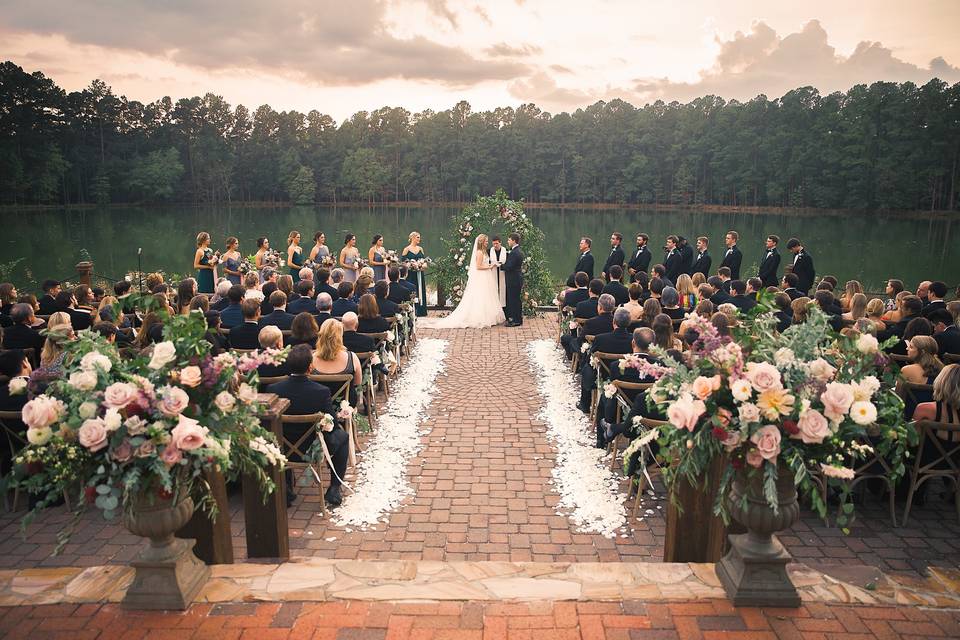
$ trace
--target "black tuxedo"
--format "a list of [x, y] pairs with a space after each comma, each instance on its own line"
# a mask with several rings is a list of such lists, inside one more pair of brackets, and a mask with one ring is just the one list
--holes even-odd
[[588, 319], [597, 316], [598, 310], [598, 298], [589, 298], [579, 303], [578, 303], [575, 309], [574, 316], [577, 318]]
[[381, 298], [377, 297], [376, 300], [381, 316], [385, 318], [393, 318], [399, 311], [399, 305], [385, 298]]
[[792, 288], [787, 288], [782, 291], [789, 296], [792, 301], [805, 296], [805, 293], [798, 290], [798, 289], [790, 287]]
[[[634, 368], [627, 368], [624, 372], [618, 367], [611, 367], [610, 379], [634, 383], [650, 383], [656, 381], [652, 378], [648, 377], [641, 377], [638, 370]], [[600, 401], [603, 408], [603, 417], [609, 422], [613, 422], [616, 417], [616, 399], [607, 399], [603, 396]], [[625, 390], [622, 392], [626, 395], [632, 406], [636, 404], [636, 399], [642, 392], [634, 390]], [[662, 364], [659, 360], [653, 356], [647, 353], [633, 353], [632, 355], [646, 360], [655, 364]], [[623, 353], [627, 354], [632, 353], [632, 344], [631, 349]]]
[[256, 322], [252, 321], [245, 321], [244, 323], [231, 329], [229, 333], [229, 341], [231, 348], [238, 349], [259, 349], [260, 347], [258, 336], [260, 328]]
[[522, 267], [524, 256], [518, 244], [508, 251], [506, 259], [500, 270], [504, 272], [506, 291], [506, 314], [508, 322], [522, 324], [523, 318], [521, 295], [522, 295], [523, 280]]
[[710, 268], [713, 260], [707, 251], [698, 254], [691, 270], [691, 275], [695, 273], [702, 273], [706, 277], [710, 277]]
[[579, 303], [589, 298], [589, 290], [586, 288], [578, 288], [576, 289], [570, 290], [565, 293], [562, 304], [564, 306], [576, 308]]
[[355, 353], [367, 353], [375, 350], [376, 346], [376, 341], [372, 338], [366, 335], [362, 335], [356, 331], [343, 331], [343, 339], [344, 347], [348, 350]]
[[616, 301], [617, 306], [625, 304], [629, 301], [629, 293], [627, 288], [620, 281], [611, 281], [604, 287], [603, 292], [604, 293], [612, 295]]
[[39, 359], [41, 350], [45, 341], [44, 337], [36, 330], [24, 324], [17, 324], [4, 330], [2, 344], [4, 349], [26, 349], [31, 348], [35, 350], [34, 357], [37, 362]]
[[757, 305], [756, 299], [750, 295], [738, 295], [733, 297], [728, 301], [733, 304], [742, 312], [747, 313]]
[[601, 314], [589, 319], [584, 325], [581, 331], [581, 337], [590, 336], [597, 336], [613, 332], [613, 317], [611, 313]]
[[777, 331], [781, 333], [787, 329], [792, 323], [792, 315], [784, 311], [778, 311], [773, 314], [777, 320]]
[[317, 311], [315, 300], [311, 297], [302, 296], [288, 303], [287, 308], [287, 313], [294, 315], [294, 316], [302, 312], [313, 314]]
[[777, 273], [779, 269], [780, 261], [780, 255], [776, 248], [766, 252], [758, 270], [758, 276], [762, 281], [764, 287], [777, 286], [779, 282]]
[[792, 272], [798, 277], [799, 281], [797, 289], [806, 295], [812, 286], [815, 278], [815, 271], [812, 258], [804, 249], [796, 255], [793, 263]]
[[632, 275], [631, 282], [636, 281], [636, 274], [642, 271], [645, 272], [649, 272], [649, 267], [652, 256], [647, 246], [645, 245], [642, 247], [634, 250], [634, 252], [628, 264], [628, 269], [632, 269], [634, 273]]
[[327, 283], [321, 283], [316, 285], [315, 286], [317, 296], [321, 293], [328, 293], [333, 301], [339, 299], [339, 295], [336, 288], [331, 286]]
[[390, 323], [384, 318], [382, 316], [374, 318], [366, 319], [361, 317], [358, 322], [358, 331], [362, 333], [382, 333], [390, 330]]
[[664, 262], [664, 266], [666, 270], [665, 276], [672, 282], [676, 282], [678, 276], [684, 273], [683, 268], [683, 257], [681, 254], [679, 249], [675, 249], [667, 253]]
[[740, 271], [742, 260], [742, 254], [736, 245], [735, 245], [726, 251], [719, 267], [729, 267], [731, 271], [731, 279], [736, 280], [740, 279]]
[[389, 285], [387, 299], [396, 304], [400, 304], [409, 301], [413, 295], [412, 291], [402, 286], [397, 282], [391, 282]]
[[596, 335], [592, 344], [591, 353], [597, 353], [595, 352], [622, 354], [630, 353], [632, 349], [632, 335], [624, 328], [617, 328], [610, 332]]
[[710, 297], [710, 301], [714, 304], [715, 308], [722, 304], [732, 302], [732, 297], [726, 292], [721, 289], [712, 294], [714, 295]]
[[327, 312], [318, 312], [313, 315], [319, 328], [325, 321], [332, 318], [331, 314]]
[[269, 377], [281, 377], [289, 374], [289, 371], [285, 362], [279, 365], [269, 364], [263, 364], [258, 366], [257, 370], [260, 378]]
[[262, 328], [266, 326], [275, 326], [282, 330], [289, 330], [295, 316], [283, 310], [279, 310], [275, 309], [272, 313], [261, 317], [258, 323], [259, 327]]
[[52, 314], [63, 310], [57, 303], [55, 298], [46, 293], [39, 299], [39, 314], [42, 315], [53, 315]]
[[937, 342], [939, 355], [942, 356], [947, 353], [960, 355], [960, 328], [954, 325], [948, 326], [944, 331], [933, 336]]
[[682, 273], [690, 275], [694, 272], [692, 270], [694, 262], [694, 250], [688, 243], [678, 247], [681, 257]]
[[346, 313], [351, 311], [355, 313], [357, 312], [358, 308], [357, 304], [348, 299], [339, 298], [334, 301], [332, 306], [331, 315], [335, 317], [341, 317]]
[[611, 250], [611, 252], [606, 261], [603, 268], [603, 274], [605, 278], [609, 279], [609, 270], [614, 265], [618, 265], [623, 266], [625, 262], [625, 255], [622, 247], [618, 245]]
[[946, 303], [942, 300], [938, 300], [936, 301], [930, 302], [922, 309], [921, 314], [923, 317], [928, 318], [933, 312], [946, 309]]
[[580, 255], [577, 262], [573, 273], [568, 277], [567, 286], [575, 286], [575, 274], [578, 272], [585, 272], [592, 280], [594, 272], [594, 258], [589, 249]]
[[64, 311], [70, 316], [72, 326], [75, 331], [79, 331], [90, 328], [93, 323], [93, 316], [87, 311], [73, 308], [69, 308]]

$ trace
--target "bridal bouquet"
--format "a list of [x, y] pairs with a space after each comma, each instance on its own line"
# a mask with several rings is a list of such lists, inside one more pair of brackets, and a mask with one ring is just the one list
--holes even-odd
[[77, 516], [91, 503], [107, 518], [132, 508], [135, 500], [193, 496], [211, 516], [216, 508], [202, 472], [217, 469], [231, 479], [242, 472], [255, 474], [264, 493], [274, 490], [264, 468], [286, 464], [272, 433], [259, 425], [257, 397], [258, 365], [285, 361], [286, 351], [254, 352], [238, 356], [228, 352], [214, 357], [204, 336], [207, 328], [202, 314], [164, 317], [164, 341], [153, 346], [152, 352], [123, 360], [115, 347], [93, 331], [80, 331], [75, 341], [65, 342], [64, 375], [23, 407], [22, 418], [27, 427], [28, 445], [15, 456], [11, 483], [39, 498], [35, 512], [57, 501], [62, 495], [78, 491]]
[[665, 413], [671, 426], [660, 428], [659, 441], [671, 463], [663, 474], [668, 486], [683, 476], [696, 486], [715, 457], [723, 455], [728, 462], [721, 480], [714, 512], [727, 519], [724, 498], [736, 471], [762, 475], [766, 500], [776, 511], [778, 466], [788, 468], [802, 494], [808, 496], [817, 512], [824, 517], [827, 508], [812, 477], [817, 476], [841, 489], [839, 525], [843, 526], [853, 508], [843, 481], [853, 479], [855, 463], [875, 453], [888, 459], [897, 479], [904, 474], [909, 445], [917, 443], [913, 427], [903, 421], [903, 403], [893, 390], [892, 373], [884, 381], [877, 377], [883, 361], [878, 341], [868, 334], [854, 338], [830, 333], [825, 314], [812, 307], [806, 323], [792, 326], [779, 335], [774, 329], [776, 322], [770, 313], [746, 319], [736, 328], [735, 339], [721, 337], [709, 320], [691, 314], [692, 328], [697, 337], [685, 362], [678, 362], [659, 352], [665, 368], [629, 358], [627, 365], [642, 368], [641, 373], [658, 379], [647, 394], [647, 403]]

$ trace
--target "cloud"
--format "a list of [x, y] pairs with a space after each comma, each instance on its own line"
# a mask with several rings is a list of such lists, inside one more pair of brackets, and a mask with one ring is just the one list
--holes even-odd
[[574, 109], [597, 100], [592, 92], [558, 86], [555, 80], [544, 72], [538, 72], [528, 78], [514, 81], [508, 87], [509, 93], [516, 98], [554, 109]]
[[455, 30], [458, 26], [456, 16], [452, 10], [449, 7], [446, 0], [424, 0], [429, 10], [438, 16], [447, 20]]
[[857, 84], [884, 81], [924, 83], [936, 76], [950, 83], [960, 81], [960, 68], [951, 65], [941, 58], [934, 58], [926, 69], [898, 59], [890, 49], [878, 42], [862, 41], [849, 56], [840, 55], [829, 43], [827, 33], [817, 20], [811, 20], [798, 32], [781, 37], [768, 25], [761, 21], [754, 23], [749, 33], [737, 32], [731, 40], [716, 39], [721, 48], [712, 67], [701, 72], [699, 80], [692, 82], [674, 82], [666, 78], [638, 78], [630, 91], [635, 99], [689, 100], [698, 96], [712, 94], [743, 100], [750, 99], [760, 94], [778, 97], [799, 86], [813, 85], [823, 92], [844, 91]]
[[568, 67], [562, 65], [556, 64], [552, 64], [549, 68], [554, 71], [558, 73], [567, 74], [574, 74], [573, 70]]
[[524, 44], [516, 46], [501, 42], [486, 48], [483, 52], [492, 57], [526, 57], [542, 53], [542, 48], [538, 46], [530, 44]]
[[[72, 43], [135, 52], [210, 71], [246, 69], [277, 74], [317, 84], [338, 85], [360, 85], [393, 78], [430, 81], [455, 86], [467, 86], [488, 80], [506, 80], [529, 74], [531, 70], [516, 61], [478, 58], [460, 48], [444, 45], [422, 36], [400, 38], [390, 32], [385, 18], [386, 0], [354, 0], [348, 4], [337, 0], [280, 0], [270, 4], [254, 0], [236, 0], [228, 9], [214, 0], [198, 0], [188, 3], [158, 3], [153, 0], [126, 0], [121, 3], [92, 3], [79, 10], [72, 0], [49, 0], [41, 13], [30, 3], [8, 3], [0, 20], [0, 31], [62, 36]], [[427, 0], [430, 10], [456, 24], [456, 18], [444, 2]]]

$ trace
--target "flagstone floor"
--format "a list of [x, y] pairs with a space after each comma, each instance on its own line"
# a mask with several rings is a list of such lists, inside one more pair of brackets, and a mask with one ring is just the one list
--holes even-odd
[[[555, 455], [544, 436], [545, 426], [535, 418], [541, 404], [524, 350], [530, 340], [555, 337], [555, 319], [552, 315], [525, 323], [522, 328], [499, 327], [486, 330], [424, 330], [424, 334], [450, 339], [445, 374], [438, 378], [428, 424], [431, 431], [418, 458], [410, 461], [408, 473], [416, 495], [374, 530], [360, 532], [335, 526], [319, 514], [319, 495], [311, 488], [303, 488], [289, 515], [292, 556], [300, 557], [391, 560], [583, 562], [660, 561], [665, 526], [661, 499], [646, 498], [642, 520], [630, 522], [628, 535], [612, 539], [578, 532], [566, 516], [556, 514], [557, 495], [552, 491], [549, 478]], [[891, 528], [886, 506], [867, 493], [851, 534], [847, 536], [808, 513], [780, 538], [797, 560], [814, 565], [869, 565], [885, 571], [920, 573], [928, 566], [956, 566], [960, 555], [960, 529], [952, 504], [931, 491], [926, 505], [914, 509], [909, 527]], [[23, 568], [39, 566], [89, 566], [126, 563], [136, 554], [141, 540], [88, 512], [61, 556], [50, 557], [58, 532], [71, 517], [60, 507], [38, 517], [21, 538], [18, 513], [0, 515], [0, 568]], [[246, 558], [241, 496], [230, 497], [236, 560]]]

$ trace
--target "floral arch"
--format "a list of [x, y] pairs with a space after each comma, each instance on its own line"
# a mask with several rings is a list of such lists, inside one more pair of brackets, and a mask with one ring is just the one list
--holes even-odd
[[506, 246], [506, 234], [517, 232], [521, 238], [521, 248], [525, 257], [523, 265], [524, 286], [522, 300], [525, 315], [535, 315], [537, 306], [547, 303], [554, 294], [551, 278], [546, 266], [546, 260], [542, 245], [544, 237], [542, 232], [523, 211], [523, 203], [508, 198], [504, 190], [500, 189], [492, 196], [478, 196], [476, 201], [466, 206], [458, 217], [453, 219], [453, 225], [446, 237], [441, 238], [448, 252], [437, 263], [438, 286], [456, 305], [460, 300], [466, 284], [467, 270], [474, 239], [480, 232], [491, 236], [499, 232]]

